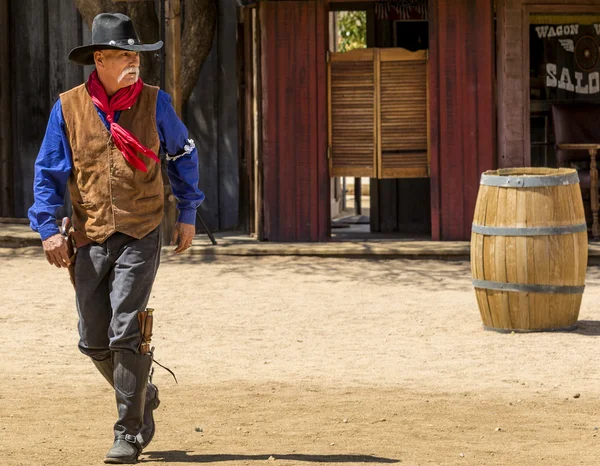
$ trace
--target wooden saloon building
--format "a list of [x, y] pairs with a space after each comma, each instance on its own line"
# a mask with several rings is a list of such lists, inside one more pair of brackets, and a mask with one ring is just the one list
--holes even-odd
[[[196, 90], [184, 111], [184, 119], [201, 150], [201, 185], [208, 192], [203, 214], [212, 229], [240, 229], [264, 241], [329, 241], [332, 230], [332, 179], [339, 177], [370, 178], [370, 231], [443, 240], [469, 240], [481, 172], [494, 168], [526, 166], [554, 166], [562, 160], [554, 151], [557, 140], [552, 108], [557, 105], [592, 103], [600, 97], [600, 0], [303, 0], [241, 1], [245, 6], [233, 7], [230, 1], [219, 0], [219, 30], [212, 55], [204, 68]], [[35, 152], [43, 136], [44, 112], [34, 113], [36, 135], [18, 130], [32, 116], [12, 99], [12, 108], [0, 86], [2, 113], [13, 111], [12, 137], [6, 127], [6, 118], [0, 119], [2, 216], [24, 216], [27, 187], [21, 180], [30, 180]], [[355, 10], [367, 12], [367, 48], [344, 53], [335, 50], [335, 12]], [[11, 79], [5, 58], [12, 53], [8, 45], [0, 48], [0, 83]], [[49, 72], [53, 91], [59, 91], [52, 62], [47, 69], [30, 71]], [[37, 56], [46, 52], [33, 49], [16, 57], [26, 61], [30, 52]], [[34, 0], [16, 2], [9, 2], [15, 11]], [[51, 40], [48, 46], [50, 55], [56, 55]], [[22, 162], [23, 153], [29, 154], [27, 165]], [[8, 44], [15, 34], [0, 41]], [[586, 157], [576, 161], [582, 168]], [[0, 34], [9, 35], [1, 26]]]
[[[257, 211], [256, 232], [272, 241], [326, 241], [330, 234], [330, 180], [332, 176], [371, 177], [371, 231], [416, 231], [427, 234], [432, 240], [469, 240], [481, 172], [492, 168], [557, 165], [552, 105], [594, 102], [600, 95], [598, 48], [600, 41], [600, 0], [440, 0], [356, 1], [330, 0], [326, 1], [267, 1], [243, 10], [246, 85], [244, 145], [248, 159], [256, 161], [247, 178], [263, 187], [254, 198], [263, 211]], [[332, 52], [331, 12], [343, 10], [365, 10], [368, 16], [367, 49], [341, 54]]]

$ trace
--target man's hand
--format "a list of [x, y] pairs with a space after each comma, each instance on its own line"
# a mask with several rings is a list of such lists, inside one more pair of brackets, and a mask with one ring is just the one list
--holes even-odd
[[68, 255], [67, 242], [66, 238], [60, 234], [56, 234], [42, 241], [42, 245], [48, 261], [51, 265], [54, 265], [59, 268], [63, 267], [66, 268], [71, 264], [70, 259]]
[[173, 236], [171, 241], [171, 245], [177, 244], [177, 248], [173, 251], [176, 253], [180, 253], [184, 251], [190, 247], [193, 239], [195, 235], [195, 225], [180, 223], [179, 222], [175, 224]]

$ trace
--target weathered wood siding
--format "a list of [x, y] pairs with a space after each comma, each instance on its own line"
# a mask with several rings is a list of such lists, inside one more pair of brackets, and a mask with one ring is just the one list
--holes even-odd
[[11, 59], [12, 69], [12, 149], [13, 215], [17, 217], [26, 217], [28, 207], [33, 203], [33, 192], [34, 164], [46, 129], [49, 113], [60, 92], [64, 91], [82, 82], [83, 72], [81, 68], [68, 62], [67, 57], [69, 50], [81, 43], [81, 21], [73, 0], [55, 0], [51, 2], [35, 0], [10, 0], [11, 24], [10, 36], [12, 53]]
[[431, 0], [429, 17], [430, 25], [430, 112], [431, 164], [432, 239], [437, 240], [469, 240], [481, 172], [493, 168], [495, 164], [494, 46], [492, 0], [457, 0], [450, 2], [442, 0]]
[[328, 239], [330, 218], [329, 181], [326, 150], [327, 137], [326, 80], [327, 18], [322, 1], [260, 2], [262, 61], [261, 71], [262, 81], [263, 150], [264, 238], [270, 241], [324, 241]]
[[184, 119], [187, 123], [190, 137], [194, 140], [197, 148], [201, 165], [199, 185], [205, 194], [206, 198], [201, 211], [201, 215], [209, 228], [214, 229], [218, 226], [218, 194], [219, 190], [218, 175], [218, 122], [216, 117], [218, 104], [216, 96], [218, 89], [217, 83], [218, 53], [214, 46], [203, 66], [198, 82], [187, 103], [184, 107], [183, 113]]
[[11, 133], [12, 124], [11, 111], [11, 91], [10, 87], [11, 81], [10, 56], [10, 51], [9, 4], [5, 0], [0, 3], [0, 217], [8, 217], [13, 215], [12, 195], [11, 182], [12, 178]]
[[199, 152], [200, 176], [200, 186], [207, 198], [199, 210], [208, 227], [214, 230], [227, 230], [236, 228], [239, 224], [239, 176], [237, 86], [237, 57], [236, 38], [237, 20], [235, 3], [221, 0], [219, 4], [218, 28], [210, 55], [203, 66], [198, 82], [184, 110], [184, 121], [188, 126], [190, 136], [195, 142]]
[[[90, 42], [90, 32], [81, 19], [72, 0], [10, 0], [11, 81], [12, 93], [11, 105], [12, 129], [11, 182], [10, 190], [12, 197], [11, 216], [25, 217], [33, 201], [34, 164], [44, 135], [50, 111], [59, 94], [83, 82], [93, 68], [71, 64], [66, 57], [73, 47]], [[238, 226], [238, 154], [236, 53], [236, 6], [231, 1], [219, 0], [219, 27], [210, 57], [204, 66], [196, 88], [184, 111], [184, 120], [199, 150], [200, 188], [206, 192], [206, 201], [201, 211], [204, 219], [211, 229], [232, 229]]]

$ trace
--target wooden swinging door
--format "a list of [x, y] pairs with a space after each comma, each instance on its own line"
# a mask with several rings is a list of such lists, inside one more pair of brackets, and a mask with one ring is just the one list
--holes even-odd
[[328, 60], [328, 104], [329, 118], [328, 133], [329, 139], [328, 152], [330, 176], [368, 177], [373, 178], [429, 178], [427, 63], [427, 51], [412, 52], [399, 48], [380, 49], [371, 48], [356, 50], [346, 53], [330, 53]]

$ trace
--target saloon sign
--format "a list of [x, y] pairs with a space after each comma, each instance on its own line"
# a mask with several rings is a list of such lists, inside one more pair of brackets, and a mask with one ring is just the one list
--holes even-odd
[[[545, 84], [549, 91], [572, 93], [576, 95], [591, 95], [600, 93], [600, 69], [599, 65], [600, 51], [600, 23], [589, 25], [576, 24], [554, 25], [531, 25], [531, 41], [531, 59], [532, 69], [535, 73], [537, 67], [535, 62], [541, 59], [545, 62]], [[533, 53], [539, 55], [534, 58]]]

